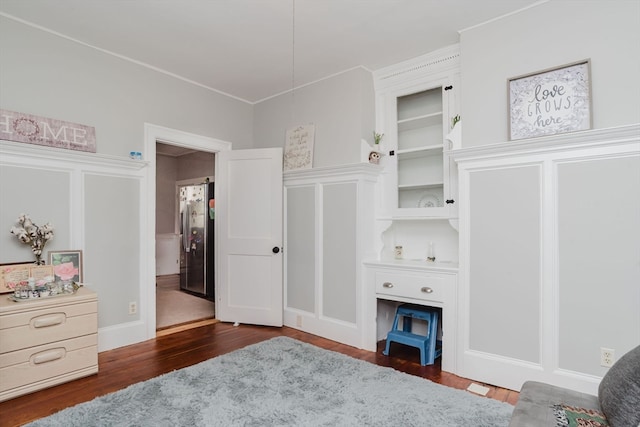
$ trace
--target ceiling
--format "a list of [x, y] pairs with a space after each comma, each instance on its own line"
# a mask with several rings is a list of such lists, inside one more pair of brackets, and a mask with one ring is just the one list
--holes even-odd
[[248, 102], [255, 103], [286, 91], [360, 66], [372, 71], [457, 43], [460, 31], [549, 0], [0, 0], [0, 15], [18, 20], [117, 55]]

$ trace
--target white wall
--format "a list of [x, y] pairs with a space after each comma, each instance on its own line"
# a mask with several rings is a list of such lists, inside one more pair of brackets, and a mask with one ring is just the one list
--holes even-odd
[[63, 120], [96, 127], [97, 153], [125, 156], [131, 151], [143, 151], [143, 123], [147, 122], [232, 142], [235, 148], [251, 147], [252, 138], [252, 109], [251, 105], [194, 85], [6, 18], [0, 16], [0, 53], [3, 61], [0, 76], [0, 106], [5, 109]]
[[360, 140], [364, 139], [372, 143], [372, 134], [375, 124], [374, 99], [373, 83], [371, 73], [362, 68], [357, 68], [307, 86], [296, 89], [294, 94], [288, 93], [269, 99], [255, 105], [253, 138], [255, 148], [284, 147], [286, 129], [299, 125], [311, 123], [315, 125], [315, 138], [313, 167], [323, 167], [357, 163], [361, 162], [360, 149]]
[[177, 164], [178, 162], [176, 157], [161, 155], [156, 155], [156, 234], [176, 233], [176, 219], [177, 203], [176, 198]]
[[593, 128], [613, 127], [640, 121], [640, 56], [637, 51], [640, 46], [640, 2], [599, 0], [577, 2], [552, 0], [517, 14], [463, 32], [460, 39], [461, 63], [463, 143], [464, 147], [508, 141], [507, 82], [509, 78], [590, 58], [591, 62], [593, 118]]
[[[250, 148], [252, 136], [252, 106], [107, 54], [88, 47], [4, 17], [0, 17], [0, 53], [2, 64], [0, 75], [0, 108], [73, 122], [96, 127], [97, 153], [125, 157], [132, 150], [143, 152], [145, 122], [233, 142], [235, 148]], [[32, 188], [30, 181], [47, 182], [35, 178], [24, 182], [19, 193], [0, 188], [4, 208], [0, 214], [0, 225], [11, 226], [19, 214], [26, 210], [35, 220], [43, 223], [49, 220], [50, 207], [42, 204], [32, 207], [33, 194], [41, 193], [41, 188]], [[8, 233], [1, 233], [0, 238], [0, 262], [23, 261], [30, 258], [24, 248], [14, 242]], [[74, 244], [63, 224], [58, 223], [56, 235], [46, 250], [63, 250]], [[64, 204], [69, 201], [63, 197], [57, 204]]]
[[[459, 202], [467, 208], [470, 224], [460, 228], [462, 295], [469, 289], [468, 332], [463, 375], [506, 387], [494, 378], [501, 376], [513, 381], [529, 378], [561, 384], [592, 393], [597, 390], [597, 381], [607, 370], [600, 366], [599, 347], [615, 348], [617, 358], [637, 344], [638, 283], [637, 242], [638, 180], [636, 155], [630, 168], [622, 160], [614, 163], [627, 174], [621, 181], [603, 161], [562, 165], [559, 157], [550, 159], [559, 163], [557, 175], [522, 176], [515, 167], [485, 184], [484, 189], [477, 175], [470, 174], [467, 196]], [[504, 143], [504, 152], [515, 144], [508, 142], [508, 109], [507, 82], [510, 78], [586, 59], [591, 61], [592, 129], [613, 128], [640, 122], [640, 54], [640, 1], [571, 1], [551, 0], [521, 12], [463, 32], [460, 41], [461, 61], [463, 148]], [[599, 210], [587, 206], [599, 192], [592, 179], [609, 189], [606, 197], [609, 203], [621, 187], [628, 196]], [[545, 243], [532, 255], [503, 252], [515, 235], [521, 243], [521, 251]], [[492, 326], [486, 302], [489, 298], [493, 307], [505, 315]], [[509, 314], [505, 307], [517, 307], [523, 301], [532, 301], [520, 317]], [[495, 220], [502, 215], [519, 219], [508, 234], [508, 222]], [[583, 240], [608, 248], [603, 256], [593, 251], [593, 244], [583, 245]], [[552, 296], [537, 307], [532, 292]], [[522, 363], [511, 371], [507, 369], [515, 359], [532, 363], [530, 371]], [[509, 332], [521, 337], [537, 337], [523, 344], [509, 338]], [[557, 252], [546, 233], [552, 230], [558, 235]], [[537, 167], [533, 155], [524, 160], [527, 170]], [[529, 198], [529, 208], [519, 212], [527, 204], [511, 202], [522, 196]], [[500, 275], [507, 278], [507, 292], [500, 291]], [[610, 319], [615, 328], [591, 318], [594, 311], [598, 319]], [[541, 198], [551, 188], [566, 192]], [[488, 177], [495, 165], [490, 163], [481, 173]], [[502, 206], [490, 197], [498, 190]], [[505, 188], [511, 186], [518, 190], [510, 196]], [[510, 325], [503, 324], [505, 319], [514, 319]], [[488, 234], [488, 224], [497, 226]], [[557, 211], [551, 213], [550, 206], [559, 206]], [[530, 189], [532, 184], [540, 186], [541, 190]], [[528, 218], [532, 227], [523, 227]], [[477, 359], [470, 354], [479, 350]], [[461, 213], [461, 224], [466, 220]]]
[[[146, 288], [142, 289], [141, 284], [153, 283], [153, 278], [146, 278], [146, 242], [153, 242], [155, 229], [148, 230], [144, 208], [149, 195], [141, 177], [148, 173], [148, 166], [125, 158], [131, 150], [145, 152], [144, 127], [145, 122], [233, 143], [234, 148], [246, 148], [252, 145], [252, 105], [191, 84], [7, 18], [0, 16], [0, 108], [92, 126], [96, 129], [97, 153], [78, 155], [67, 151], [38, 147], [32, 152], [36, 157], [54, 150], [55, 162], [40, 161], [45, 166], [39, 166], [27, 155], [0, 158], [0, 226], [8, 232], [0, 233], [0, 262], [29, 261], [32, 257], [28, 246], [20, 244], [8, 231], [20, 213], [28, 213], [39, 225], [51, 220], [56, 229], [54, 238], [44, 250], [83, 249], [85, 281], [99, 292], [99, 351], [147, 339], [147, 331], [156, 327], [144, 323], [151, 308], [145, 305]], [[139, 301], [139, 312], [133, 315], [128, 314], [128, 301]]]

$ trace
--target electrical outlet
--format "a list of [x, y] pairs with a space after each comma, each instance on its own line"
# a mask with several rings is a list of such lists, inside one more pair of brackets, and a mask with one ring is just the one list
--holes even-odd
[[137, 303], [134, 301], [129, 303], [129, 314], [136, 314], [137, 312]]
[[606, 367], [610, 367], [614, 364], [615, 360], [615, 349], [603, 348], [601, 346], [600, 350], [600, 354], [601, 366]]

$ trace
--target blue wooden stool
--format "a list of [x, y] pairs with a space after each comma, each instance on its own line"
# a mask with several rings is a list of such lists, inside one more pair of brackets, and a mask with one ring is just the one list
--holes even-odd
[[[437, 310], [422, 306], [416, 305], [404, 304], [397, 308], [395, 317], [392, 328], [387, 335], [386, 346], [383, 354], [388, 356], [391, 342], [395, 342], [419, 348], [420, 352], [421, 365], [430, 365], [434, 363], [434, 359], [441, 356], [441, 349], [436, 348], [438, 324], [439, 314]], [[422, 335], [412, 333], [412, 319], [420, 319], [427, 322], [427, 335]], [[399, 329], [399, 321], [402, 316], [403, 322], [402, 329]]]

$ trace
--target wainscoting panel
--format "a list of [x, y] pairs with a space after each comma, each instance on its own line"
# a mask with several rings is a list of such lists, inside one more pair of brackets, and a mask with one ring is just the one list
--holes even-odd
[[[0, 141], [0, 191], [3, 206], [0, 212], [0, 223], [10, 227], [18, 216], [8, 206], [29, 214], [38, 225], [50, 221], [54, 227], [54, 237], [44, 250], [83, 250], [83, 281], [98, 293], [98, 350], [101, 351], [148, 339], [143, 318], [145, 308], [142, 302], [141, 283], [145, 283], [142, 242], [145, 228], [143, 210], [146, 205], [146, 193], [142, 185], [147, 162], [112, 156], [10, 142]], [[2, 247], [1, 261], [30, 261], [32, 256], [26, 245], [17, 246], [9, 239], [14, 237], [7, 233], [0, 236]], [[130, 301], [138, 302], [138, 313], [128, 315]]]
[[633, 337], [640, 343], [640, 312], [638, 305], [640, 298], [640, 209], [640, 154], [589, 159], [581, 159], [557, 163], [557, 228], [559, 269], [558, 274], [559, 353], [558, 368], [565, 370], [603, 376], [608, 368], [600, 366], [600, 347], [614, 349], [618, 358], [633, 345], [628, 338]]
[[356, 278], [357, 272], [356, 266], [357, 234], [357, 183], [327, 184], [323, 186], [323, 206], [322, 215], [324, 227], [322, 229], [322, 262], [323, 266], [322, 275], [322, 316], [356, 324], [357, 310], [352, 309], [356, 306], [357, 282]]
[[600, 365], [600, 348], [612, 348], [618, 359], [640, 342], [640, 174], [640, 124], [608, 129], [599, 129], [456, 150], [453, 154], [460, 171], [460, 254], [458, 374], [464, 377], [516, 390], [527, 380], [537, 380], [597, 395], [598, 384], [608, 369]]
[[140, 178], [86, 173], [83, 179], [85, 224], [84, 232], [85, 252], [89, 255], [84, 258], [85, 273], [93, 288], [98, 294], [98, 321], [100, 326], [109, 326], [139, 320], [141, 313], [129, 314], [129, 301], [140, 302], [140, 245], [141, 215], [139, 203], [135, 202], [140, 199]]
[[375, 257], [373, 235], [375, 184], [381, 167], [368, 163], [286, 172], [284, 178], [286, 201], [285, 223], [288, 227], [285, 231], [285, 294], [284, 325], [360, 348], [364, 347], [365, 335], [363, 324], [365, 284], [362, 271], [362, 260]]
[[470, 174], [470, 193], [469, 208], [472, 213], [469, 239], [472, 245], [469, 261], [471, 282], [468, 290], [469, 300], [469, 350], [499, 355], [540, 364], [540, 298], [541, 278], [540, 274], [541, 210], [541, 164], [498, 169], [476, 170]]
[[285, 239], [287, 243], [285, 247], [285, 266], [286, 272], [285, 307], [310, 313], [314, 313], [316, 301], [315, 294], [316, 259], [315, 255], [316, 239], [315, 226], [316, 222], [315, 213], [315, 184], [297, 187], [287, 188], [285, 193], [286, 203], [286, 222]]
[[17, 217], [22, 214], [29, 214], [33, 222], [40, 226], [50, 222], [54, 227], [54, 239], [48, 242], [43, 255], [43, 259], [47, 260], [47, 252], [51, 250], [66, 250], [71, 248], [71, 219], [79, 213], [73, 213], [71, 207], [71, 170], [60, 169], [42, 166], [38, 167], [31, 163], [21, 164], [10, 164], [7, 156], [1, 156], [0, 165], [0, 198], [2, 205], [0, 212], [0, 225], [4, 232], [0, 234], [1, 247], [0, 262], [31, 262], [35, 260], [29, 245], [21, 243], [12, 235], [7, 232], [13, 226], [17, 226]]

